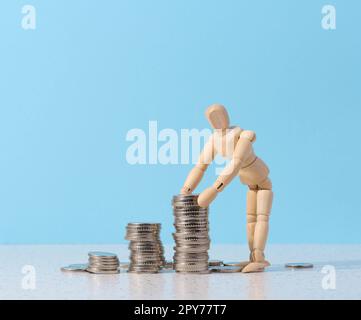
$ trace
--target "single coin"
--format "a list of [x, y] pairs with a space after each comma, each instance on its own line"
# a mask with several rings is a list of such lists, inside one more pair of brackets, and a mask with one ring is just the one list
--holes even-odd
[[162, 267], [165, 269], [173, 269], [174, 263], [173, 265], [173, 261], [165, 261]]
[[208, 264], [210, 267], [218, 266], [222, 266], [224, 265], [222, 260], [210, 260], [209, 259]]
[[91, 264], [87, 267], [91, 269], [107, 270], [117, 270], [119, 266], [117, 265], [113, 266], [110, 266], [98, 265]]
[[140, 222], [133, 222], [126, 224], [129, 226], [159, 226], [162, 224], [158, 223]]
[[118, 256], [117, 255], [113, 253], [107, 252], [96, 251], [93, 251], [88, 253], [88, 255], [91, 257], [110, 257], [114, 258]]
[[108, 260], [103, 260], [89, 259], [89, 263], [101, 264], [106, 265], [116, 265], [120, 262], [117, 260], [112, 260], [114, 261]]
[[73, 272], [80, 271], [86, 271], [87, 267], [88, 269], [88, 264], [71, 264], [67, 266], [61, 268], [62, 271], [69, 271]]
[[241, 272], [242, 270], [242, 268], [238, 266], [229, 266], [223, 265], [225, 266], [219, 266], [211, 267], [211, 271], [217, 273], [234, 273]]
[[309, 263], [305, 263], [301, 262], [302, 263], [289, 263], [285, 264], [285, 267], [288, 268], [313, 268], [313, 264]]
[[129, 263], [127, 262], [119, 262], [119, 268], [122, 269], [127, 269], [129, 267]]
[[119, 273], [119, 270], [114, 270], [110, 271], [106, 270], [102, 270], [90, 268], [87, 268], [86, 271], [90, 273], [97, 274], [115, 274]]
[[224, 262], [223, 265], [225, 266], [236, 267], [240, 267], [244, 265], [240, 262]]

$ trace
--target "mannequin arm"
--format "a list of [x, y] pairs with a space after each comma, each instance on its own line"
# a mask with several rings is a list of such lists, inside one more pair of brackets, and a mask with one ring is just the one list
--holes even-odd
[[208, 207], [210, 203], [214, 200], [218, 193], [222, 191], [232, 180], [238, 173], [247, 157], [252, 150], [252, 143], [255, 139], [255, 134], [250, 131], [243, 131], [240, 136], [235, 148], [232, 159], [229, 163], [224, 169], [218, 177], [214, 184], [209, 188], [208, 188], [201, 193], [198, 198], [198, 205], [202, 207]]
[[210, 163], [212, 162], [215, 156], [215, 151], [213, 134], [205, 145], [203, 150], [201, 153], [197, 163], [195, 166], [190, 172], [181, 190], [181, 194], [191, 194], [198, 185]]

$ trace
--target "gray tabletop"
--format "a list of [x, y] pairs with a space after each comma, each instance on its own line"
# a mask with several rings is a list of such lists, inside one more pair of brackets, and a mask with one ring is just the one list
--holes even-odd
[[[113, 252], [118, 254], [120, 261], [127, 261], [129, 253], [126, 245], [0, 245], [0, 299], [361, 299], [361, 245], [269, 245], [267, 249], [267, 258], [272, 264], [265, 273], [245, 274], [240, 273], [199, 275], [177, 274], [171, 271], [157, 274], [135, 274], [123, 273], [112, 275], [96, 275], [82, 272], [76, 273], [59, 271], [61, 267], [73, 263], [83, 263], [87, 261], [87, 252], [96, 250]], [[238, 261], [247, 259], [249, 249], [244, 245], [212, 245], [210, 252], [211, 259], [220, 259], [226, 261]], [[286, 262], [312, 262], [315, 268], [298, 270], [284, 268]], [[172, 245], [166, 247], [167, 259], [172, 258]]]

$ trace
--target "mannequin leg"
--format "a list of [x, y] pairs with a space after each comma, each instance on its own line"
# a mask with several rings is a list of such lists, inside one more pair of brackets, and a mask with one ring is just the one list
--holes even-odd
[[[250, 251], [252, 253], [254, 245], [254, 236], [257, 219], [257, 191], [256, 187], [255, 189], [251, 186], [249, 186], [250, 190], [247, 193], [246, 205], [247, 225], [247, 239]], [[243, 268], [252, 262], [252, 254], [250, 254], [250, 256], [249, 260], [240, 262], [239, 265]]]
[[257, 219], [257, 190], [254, 190], [250, 189], [247, 193], [247, 205], [246, 209], [247, 219], [247, 238], [250, 251], [251, 252], [253, 251], [254, 243], [254, 236]]
[[272, 190], [268, 189], [262, 189], [262, 187], [271, 187], [269, 179], [267, 182], [259, 186], [260, 190], [257, 191], [257, 219], [254, 231], [254, 235], [252, 253], [252, 262], [243, 269], [242, 272], [256, 272], [263, 271], [265, 267], [269, 266], [269, 262], [265, 260], [264, 253], [265, 248], [268, 235], [269, 225], [269, 216], [271, 211], [273, 196]]

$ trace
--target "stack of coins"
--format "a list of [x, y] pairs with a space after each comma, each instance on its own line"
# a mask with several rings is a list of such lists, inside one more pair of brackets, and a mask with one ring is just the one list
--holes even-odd
[[97, 274], [110, 274], [119, 273], [119, 261], [117, 255], [112, 253], [104, 252], [99, 252], [95, 251], [97, 252], [89, 252], [88, 255], [89, 256], [88, 265], [86, 271]]
[[129, 245], [130, 253], [130, 263], [128, 272], [141, 273], [157, 273], [165, 263], [164, 250], [160, 237], [161, 223], [129, 223], [127, 226], [126, 235], [126, 239], [130, 241]]
[[174, 268], [177, 272], [208, 273], [208, 250], [210, 245], [208, 215], [208, 208], [202, 208], [198, 206], [197, 201], [198, 195], [178, 195], [173, 197], [172, 203], [175, 220], [174, 224], [176, 231], [173, 235], [176, 244], [174, 258]]

